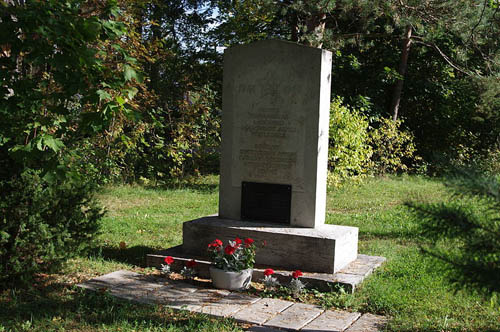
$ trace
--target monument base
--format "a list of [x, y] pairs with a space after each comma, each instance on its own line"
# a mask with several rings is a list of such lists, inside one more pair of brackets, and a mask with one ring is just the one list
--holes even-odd
[[183, 242], [182, 249], [184, 253], [200, 257], [207, 257], [207, 245], [217, 238], [226, 243], [236, 237], [243, 239], [252, 238], [257, 246], [256, 264], [289, 270], [297, 269], [308, 272], [335, 273], [343, 268], [357, 258], [358, 228], [354, 227], [334, 225], [325, 225], [315, 228], [301, 228], [268, 223], [230, 220], [220, 218], [216, 216], [209, 216], [183, 223]]

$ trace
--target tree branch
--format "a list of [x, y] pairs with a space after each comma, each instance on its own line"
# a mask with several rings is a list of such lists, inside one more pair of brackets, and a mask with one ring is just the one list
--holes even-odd
[[436, 44], [432, 43], [425, 42], [424, 43], [423, 38], [416, 36], [412, 36], [412, 40], [413, 38], [415, 43], [424, 45], [432, 48], [438, 52], [441, 56], [451, 67], [465, 75], [470, 76], [476, 75], [472, 72], [467, 70], [460, 67], [454, 63], [452, 61]]

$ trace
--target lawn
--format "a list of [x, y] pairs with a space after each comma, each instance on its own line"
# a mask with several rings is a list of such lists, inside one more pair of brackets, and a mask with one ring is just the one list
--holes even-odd
[[[201, 315], [173, 312], [162, 306], [141, 305], [114, 299], [106, 294], [87, 292], [73, 286], [78, 282], [119, 269], [126, 269], [147, 273], [152, 271], [144, 266], [146, 253], [181, 243], [182, 222], [217, 212], [218, 196], [217, 176], [210, 176], [165, 188], [138, 186], [114, 186], [103, 189], [98, 198], [108, 212], [102, 223], [102, 231], [91, 254], [71, 260], [60, 273], [41, 275], [31, 289], [11, 289], [0, 294], [0, 331], [231, 331], [241, 331], [242, 327], [231, 320], [220, 320]], [[391, 317], [388, 328], [393, 331], [500, 331], [500, 309], [486, 297], [453, 286], [437, 260], [422, 253], [419, 247], [419, 221], [403, 204], [410, 200], [437, 202], [449, 199], [450, 194], [440, 180], [411, 176], [368, 179], [364, 184], [328, 191], [327, 223], [357, 226], [360, 230], [359, 253], [385, 256], [388, 262], [366, 281], [353, 295], [342, 293], [330, 293], [317, 295], [325, 306], [387, 315]]]

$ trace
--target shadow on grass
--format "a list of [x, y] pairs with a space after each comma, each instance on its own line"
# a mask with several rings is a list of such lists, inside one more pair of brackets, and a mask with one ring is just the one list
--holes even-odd
[[27, 290], [11, 290], [0, 294], [0, 328], [4, 328], [8, 331], [26, 330], [35, 331], [60, 330], [118, 330], [127, 331], [148, 330], [191, 331], [234, 331], [236, 325], [233, 321], [212, 319], [204, 315], [199, 315], [186, 312], [174, 312], [166, 307], [141, 304], [113, 298], [106, 292], [97, 292], [89, 291], [76, 287], [54, 282], [47, 286], [41, 286]]
[[[488, 297], [494, 294], [495, 299], [500, 305], [500, 262], [498, 258], [500, 254], [500, 227], [498, 213], [490, 206], [481, 206], [481, 201], [467, 200], [456, 200], [450, 202], [435, 204], [406, 203], [421, 220], [420, 233], [427, 240], [421, 244], [421, 249], [424, 254], [431, 256], [445, 263], [448, 271], [447, 276], [457, 289], [468, 288], [484, 293]], [[500, 204], [493, 207], [500, 207]]]
[[144, 246], [135, 246], [127, 248], [122, 249], [113, 247], [101, 246], [91, 251], [90, 255], [92, 256], [101, 257], [106, 260], [133, 265], [140, 267], [146, 267], [146, 255], [154, 253], [159, 251], [150, 247]]

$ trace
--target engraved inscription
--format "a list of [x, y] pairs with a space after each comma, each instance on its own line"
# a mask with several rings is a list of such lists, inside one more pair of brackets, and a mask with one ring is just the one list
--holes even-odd
[[242, 181], [249, 181], [288, 184], [292, 185], [294, 191], [302, 191], [304, 183], [304, 166], [305, 118], [299, 102], [302, 95], [299, 91], [305, 90], [296, 83], [289, 82], [285, 76], [274, 68], [261, 69], [264, 75], [251, 76], [236, 86], [235, 104], [238, 114], [234, 119], [235, 134], [233, 144], [233, 167], [232, 180], [234, 186], [239, 186]]
[[267, 151], [242, 149], [240, 152], [240, 161], [248, 161], [271, 162], [276, 162], [295, 163], [297, 158], [297, 152]]
[[255, 94], [256, 90], [256, 86], [253, 84], [239, 84], [238, 87], [238, 93], [250, 94], [251, 95]]

